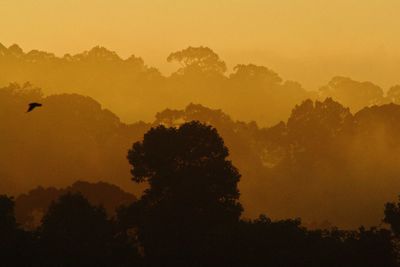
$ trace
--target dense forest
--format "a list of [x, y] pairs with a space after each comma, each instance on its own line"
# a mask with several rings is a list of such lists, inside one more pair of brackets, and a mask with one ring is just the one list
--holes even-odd
[[[230, 152], [214, 127], [192, 120], [177, 127], [156, 126], [145, 133], [142, 141], [135, 142], [129, 150], [127, 158], [131, 166], [132, 179], [136, 183], [147, 183], [148, 187], [139, 199], [131, 198], [117, 187], [102, 183], [94, 184], [79, 182], [63, 190], [39, 188], [19, 197], [16, 201], [10, 197], [0, 194], [0, 241], [1, 261], [8, 266], [204, 266], [216, 265], [233, 266], [240, 265], [305, 266], [398, 266], [398, 245], [400, 224], [400, 203], [389, 203], [385, 204], [383, 221], [387, 227], [361, 227], [357, 230], [345, 231], [333, 227], [328, 230], [314, 230], [303, 227], [300, 219], [272, 220], [264, 214], [253, 220], [241, 218], [243, 208], [239, 200], [240, 192], [237, 186], [241, 176], [238, 170], [228, 158]], [[15, 205], [34, 206], [41, 201], [43, 213], [38, 226], [29, 228], [17, 223]], [[119, 199], [121, 204], [109, 213], [103, 203]]]
[[[126, 152], [133, 142], [139, 141], [147, 130], [158, 125], [175, 126], [195, 120], [212, 125], [217, 128], [230, 151], [230, 158], [243, 176], [239, 184], [242, 202], [245, 208], [244, 217], [253, 218], [264, 212], [276, 219], [301, 217], [306, 224], [314, 225], [329, 224], [351, 229], [363, 224], [370, 226], [379, 223], [382, 213], [381, 209], [384, 202], [395, 200], [400, 190], [399, 174], [400, 148], [397, 138], [400, 132], [400, 106], [395, 104], [367, 107], [354, 114], [347, 108], [329, 98], [323, 101], [306, 100], [294, 107], [288, 120], [269, 127], [260, 127], [254, 122], [235, 121], [222, 111], [210, 109], [198, 104], [191, 104], [181, 110], [167, 109], [156, 114], [152, 123], [139, 122], [130, 124], [122, 123], [118, 117], [91, 98], [73, 94], [50, 95], [44, 98], [40, 89], [12, 84], [0, 90], [0, 117], [2, 121], [0, 163], [2, 192], [14, 195], [26, 192], [38, 186], [65, 187], [78, 180], [94, 182], [99, 180], [115, 184], [139, 197], [146, 185], [133, 185], [130, 180], [129, 165], [126, 159]], [[26, 105], [30, 100], [42, 102], [46, 107], [30, 113], [25, 113]]]
[[62, 58], [44, 51], [34, 50], [26, 52], [16, 44], [7, 48], [0, 44], [0, 86], [6, 86], [11, 82], [23, 84], [27, 81], [42, 88], [45, 94], [75, 93], [91, 96], [120, 117], [122, 121], [130, 123], [141, 120], [148, 122], [152, 121], [155, 113], [167, 108], [182, 109], [189, 103], [199, 103], [213, 109], [222, 109], [236, 120], [247, 121], [255, 120], [260, 126], [270, 126], [288, 118], [294, 106], [307, 99], [323, 99], [330, 97], [356, 112], [366, 106], [391, 102], [400, 103], [400, 87], [395, 85], [384, 90], [371, 82], [359, 82], [347, 77], [334, 77], [319, 88], [304, 88], [299, 82], [286, 80], [270, 68], [253, 64], [238, 63], [232, 70], [228, 70], [224, 61], [212, 49], [205, 47], [190, 47], [166, 55], [166, 60], [177, 66], [176, 71], [166, 77], [156, 68], [147, 66], [142, 58], [134, 55], [124, 59], [114, 52], [99, 46], [75, 55], [66, 54]]
[[[7, 266], [89, 266], [174, 265], [193, 266], [216, 265], [328, 266], [398, 266], [400, 223], [400, 203], [396, 202], [400, 193], [400, 104], [400, 86], [394, 86], [385, 91], [371, 82], [359, 82], [346, 77], [336, 77], [317, 90], [306, 90], [297, 82], [284, 80], [270, 68], [250, 64], [238, 64], [229, 75], [225, 62], [208, 47], [190, 47], [170, 54], [166, 59], [181, 66], [168, 77], [135, 56], [124, 59], [100, 46], [80, 54], [58, 57], [50, 53], [35, 50], [25, 53], [17, 44], [7, 48], [0, 45], [0, 249], [6, 257]], [[27, 114], [27, 104], [34, 101], [44, 106]]]

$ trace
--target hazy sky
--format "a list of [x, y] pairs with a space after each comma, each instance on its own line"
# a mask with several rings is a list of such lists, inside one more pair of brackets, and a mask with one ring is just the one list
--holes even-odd
[[208, 0], [42, 0], [0, 0], [0, 42], [7, 46], [17, 42], [25, 50], [36, 49], [45, 50], [60, 55], [80, 52], [96, 45], [101, 45], [117, 52], [124, 57], [133, 54], [143, 57], [147, 64], [157, 67], [166, 74], [175, 68], [165, 61], [170, 52], [190, 46], [205, 45], [215, 50], [231, 67], [238, 63], [253, 63], [265, 65], [275, 70], [285, 79], [297, 80], [310, 89], [326, 84], [333, 75], [345, 75], [361, 80], [370, 80], [386, 88], [396, 83], [400, 84], [400, 0]]

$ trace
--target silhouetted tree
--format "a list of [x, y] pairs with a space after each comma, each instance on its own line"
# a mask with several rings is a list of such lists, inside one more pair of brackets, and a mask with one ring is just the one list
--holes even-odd
[[390, 225], [391, 229], [396, 236], [400, 237], [400, 198], [399, 196], [399, 200], [397, 203], [391, 202], [385, 204], [384, 215], [384, 217], [383, 221], [388, 224]]
[[4, 195], [0, 195], [0, 230], [1, 230], [3, 234], [9, 230], [15, 230], [17, 226], [14, 214], [14, 202], [13, 198], [8, 197]]
[[261, 266], [346, 266], [397, 266], [395, 247], [392, 243], [390, 232], [384, 229], [372, 228], [368, 230], [361, 228], [357, 231], [344, 231], [336, 229], [326, 230], [308, 230], [302, 226], [300, 219], [290, 219], [274, 221], [262, 214], [257, 220], [243, 220], [228, 238], [231, 255], [232, 265]]
[[144, 135], [143, 141], [135, 143], [128, 154], [128, 158], [133, 167], [131, 171], [135, 182], [146, 182], [150, 185], [140, 200], [127, 207], [120, 210], [119, 219], [126, 224], [138, 228], [139, 240], [143, 246], [146, 257], [154, 262], [166, 264], [191, 262], [195, 265], [210, 262], [213, 254], [207, 249], [211, 240], [217, 242], [212, 238], [226, 228], [237, 223], [242, 210], [241, 206], [238, 202], [239, 194], [237, 187], [240, 175], [234, 166], [227, 159], [229, 153], [222, 139], [214, 128], [194, 121], [182, 125], [178, 128], [168, 128], [161, 126], [152, 129]]
[[16, 206], [16, 216], [17, 222], [27, 229], [33, 229], [39, 226], [41, 221], [42, 216], [46, 213], [48, 208], [52, 202], [57, 200], [62, 195], [68, 192], [80, 192], [91, 204], [96, 206], [100, 205], [104, 206], [108, 216], [111, 217], [115, 215], [116, 208], [124, 204], [129, 204], [137, 199], [135, 196], [129, 193], [125, 192], [117, 186], [109, 183], [101, 182], [93, 183], [81, 181], [78, 181], [67, 187], [59, 189], [52, 187], [47, 188], [39, 187], [17, 197], [15, 202]]
[[54, 266], [123, 266], [134, 263], [137, 258], [137, 251], [125, 239], [118, 240], [113, 222], [107, 218], [105, 210], [101, 207], [92, 206], [80, 193], [67, 193], [51, 204], [42, 221], [42, 225], [40, 229], [40, 233], [43, 264]]
[[0, 266], [29, 266], [36, 255], [34, 250], [38, 248], [33, 246], [33, 237], [31, 233], [27, 233], [19, 229], [14, 214], [14, 199], [4, 195], [0, 195]]
[[[287, 134], [289, 146], [288, 149], [292, 151], [287, 154], [295, 157], [302, 162], [307, 160], [313, 165], [318, 158], [323, 159], [327, 157], [321, 157], [321, 153], [331, 153], [331, 156], [335, 154], [332, 149], [335, 149], [335, 142], [345, 132], [351, 129], [353, 117], [349, 109], [344, 107], [340, 103], [333, 101], [330, 97], [322, 101], [315, 101], [307, 100], [294, 108], [290, 117], [287, 123]], [[303, 155], [294, 155], [300, 153]]]
[[194, 72], [213, 73], [223, 74], [227, 69], [225, 62], [223, 62], [215, 52], [209, 48], [200, 46], [201, 47], [189, 47], [180, 51], [175, 52], [170, 54], [167, 59], [168, 62], [172, 62], [175, 61], [181, 64], [182, 67], [176, 73], [183, 74], [190, 72]]
[[350, 258], [344, 258], [342, 262], [350, 262], [349, 266], [399, 266], [398, 261], [398, 252], [396, 251], [396, 247], [392, 239], [390, 231], [373, 227], [367, 230], [361, 226], [356, 235], [344, 241], [344, 249], [348, 250], [346, 256]]

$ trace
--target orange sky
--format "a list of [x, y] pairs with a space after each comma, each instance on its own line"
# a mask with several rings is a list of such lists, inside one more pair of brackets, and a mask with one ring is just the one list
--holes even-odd
[[400, 68], [400, 18], [400, 0], [395, 0], [236, 0], [100, 0], [0, 0], [0, 42], [7, 46], [18, 42], [25, 50], [38, 49], [49, 51], [60, 55], [79, 52], [101, 44], [125, 57], [132, 54], [143, 57], [146, 63], [157, 67], [166, 74], [176, 68], [165, 60], [169, 53], [188, 46], [205, 45], [215, 50], [231, 67], [238, 63], [253, 63], [265, 65], [273, 69], [286, 79], [297, 80], [311, 90], [326, 83], [333, 75], [345, 75], [361, 80], [370, 80], [386, 88], [394, 84], [400, 84], [398, 72]]

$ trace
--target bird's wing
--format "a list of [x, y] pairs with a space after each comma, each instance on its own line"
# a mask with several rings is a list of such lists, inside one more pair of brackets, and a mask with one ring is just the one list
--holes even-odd
[[27, 111], [28, 112], [29, 112], [36, 108], [36, 107], [40, 107], [43, 105], [40, 103], [32, 102], [34, 103], [29, 103], [29, 107]]
[[37, 107], [37, 103], [30, 103], [27, 111], [28, 112], [32, 111], [33, 109]]

